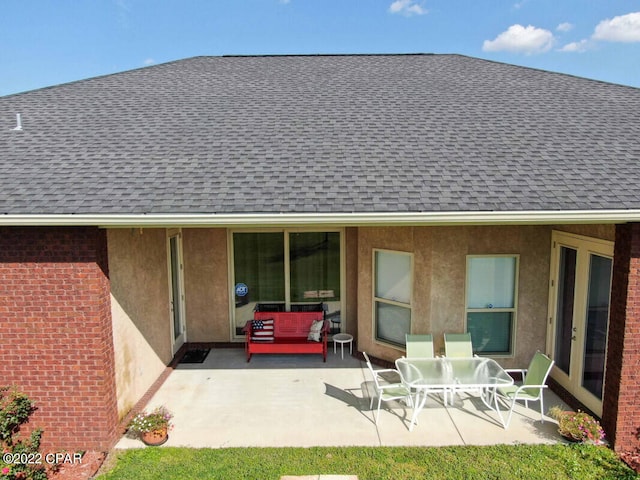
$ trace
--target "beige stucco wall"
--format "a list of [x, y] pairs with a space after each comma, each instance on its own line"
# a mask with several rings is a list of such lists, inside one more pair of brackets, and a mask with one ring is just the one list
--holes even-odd
[[526, 365], [536, 350], [545, 348], [551, 228], [546, 226], [517, 226], [497, 227], [446, 227], [360, 228], [358, 238], [358, 270], [360, 279], [358, 293], [358, 349], [366, 351], [376, 357], [393, 361], [405, 352], [373, 340], [372, 309], [372, 252], [374, 248], [404, 251], [414, 253], [414, 273], [412, 327], [413, 333], [433, 333], [436, 352], [442, 348], [442, 336], [444, 332], [460, 332], [464, 330], [465, 318], [465, 298], [466, 256], [472, 254], [520, 254], [518, 309], [514, 356], [499, 359], [505, 367]]
[[[442, 346], [442, 334], [446, 331], [462, 331], [464, 327], [466, 254], [520, 254], [520, 266], [517, 326], [514, 357], [499, 359], [505, 367], [526, 365], [536, 349], [545, 349], [551, 233], [554, 229], [613, 241], [616, 227], [609, 225], [558, 225], [552, 226], [414, 227], [349, 227], [344, 230], [345, 285], [344, 328], [356, 337], [358, 349], [381, 359], [396, 360], [404, 351], [374, 341], [372, 327], [372, 250], [376, 248], [413, 252], [414, 258], [413, 333], [434, 333], [437, 352]], [[112, 287], [112, 309], [119, 413], [124, 415], [155, 381], [172, 358], [167, 257], [167, 234], [165, 229], [126, 229], [108, 230], [110, 279]], [[182, 229], [186, 328], [188, 342], [228, 342], [232, 338], [230, 333], [228, 230], [221, 228]]]
[[230, 342], [230, 320], [227, 243], [227, 229], [183, 229], [183, 251], [187, 342]]
[[121, 417], [126, 414], [158, 378], [172, 358], [167, 259], [166, 233], [164, 229], [127, 229], [108, 230], [109, 275], [111, 283], [112, 311], [118, 412]]
[[553, 227], [553, 229], [569, 233], [611, 241], [615, 241], [615, 225], [610, 224], [608, 225], [557, 225]]

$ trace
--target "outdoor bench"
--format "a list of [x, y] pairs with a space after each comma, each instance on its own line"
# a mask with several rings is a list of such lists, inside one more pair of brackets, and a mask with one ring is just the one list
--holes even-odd
[[[326, 363], [329, 326], [323, 312], [277, 312], [255, 311], [253, 320], [248, 321], [243, 329], [245, 336], [245, 350], [248, 363], [252, 354], [321, 354]], [[308, 338], [313, 321], [323, 321], [319, 334], [319, 341], [309, 340]]]

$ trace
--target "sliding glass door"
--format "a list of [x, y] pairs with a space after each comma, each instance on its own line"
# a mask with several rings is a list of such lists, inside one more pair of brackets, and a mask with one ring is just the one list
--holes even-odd
[[277, 311], [289, 311], [297, 305], [326, 303], [329, 312], [339, 316], [342, 284], [341, 231], [307, 231], [285, 230], [283, 231], [256, 232], [232, 231], [231, 245], [233, 254], [233, 294], [235, 301], [233, 312], [233, 329], [236, 337], [241, 336], [241, 331], [247, 320], [253, 319], [253, 312], [257, 305]]

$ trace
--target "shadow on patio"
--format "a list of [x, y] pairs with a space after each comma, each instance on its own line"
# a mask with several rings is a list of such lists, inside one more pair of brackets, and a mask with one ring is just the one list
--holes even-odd
[[[374, 423], [376, 403], [369, 409], [373, 382], [364, 362], [346, 355], [343, 361], [331, 348], [326, 363], [317, 355], [256, 355], [247, 363], [242, 349], [212, 349], [203, 364], [179, 364], [149, 402], [149, 407], [164, 404], [174, 413], [174, 425], [167, 446], [209, 447], [352, 446], [413, 446], [480, 445], [506, 443], [547, 443], [562, 442], [553, 419], [540, 423], [539, 404], [534, 401], [527, 410], [523, 405], [517, 408], [509, 429], [503, 430], [495, 413], [487, 409], [481, 400], [463, 393], [457, 396], [453, 406], [444, 407], [439, 396], [431, 396], [418, 418], [418, 424], [411, 433], [408, 428], [412, 410], [399, 403], [383, 404], [378, 425]], [[143, 447], [141, 441], [123, 437], [115, 448]], [[548, 388], [545, 397], [545, 410], [554, 405], [564, 405]]]

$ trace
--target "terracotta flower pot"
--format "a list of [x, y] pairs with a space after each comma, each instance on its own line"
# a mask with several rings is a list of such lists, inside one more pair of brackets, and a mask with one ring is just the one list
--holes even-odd
[[568, 441], [574, 443], [582, 442], [582, 440], [581, 439], [577, 439], [574, 437], [570, 435], [564, 433], [560, 430], [558, 428], [558, 431], [563, 438]]
[[585, 443], [602, 444], [604, 435], [599, 424], [594, 418], [587, 414], [578, 410], [577, 412], [569, 411], [556, 411], [553, 416], [558, 422], [559, 426], [558, 431], [563, 438], [570, 442], [576, 443], [580, 442]]
[[145, 432], [141, 434], [141, 439], [145, 445], [152, 446], [158, 446], [164, 444], [168, 439], [168, 433], [166, 429], [159, 429], [161, 430], [156, 430], [149, 432]]

